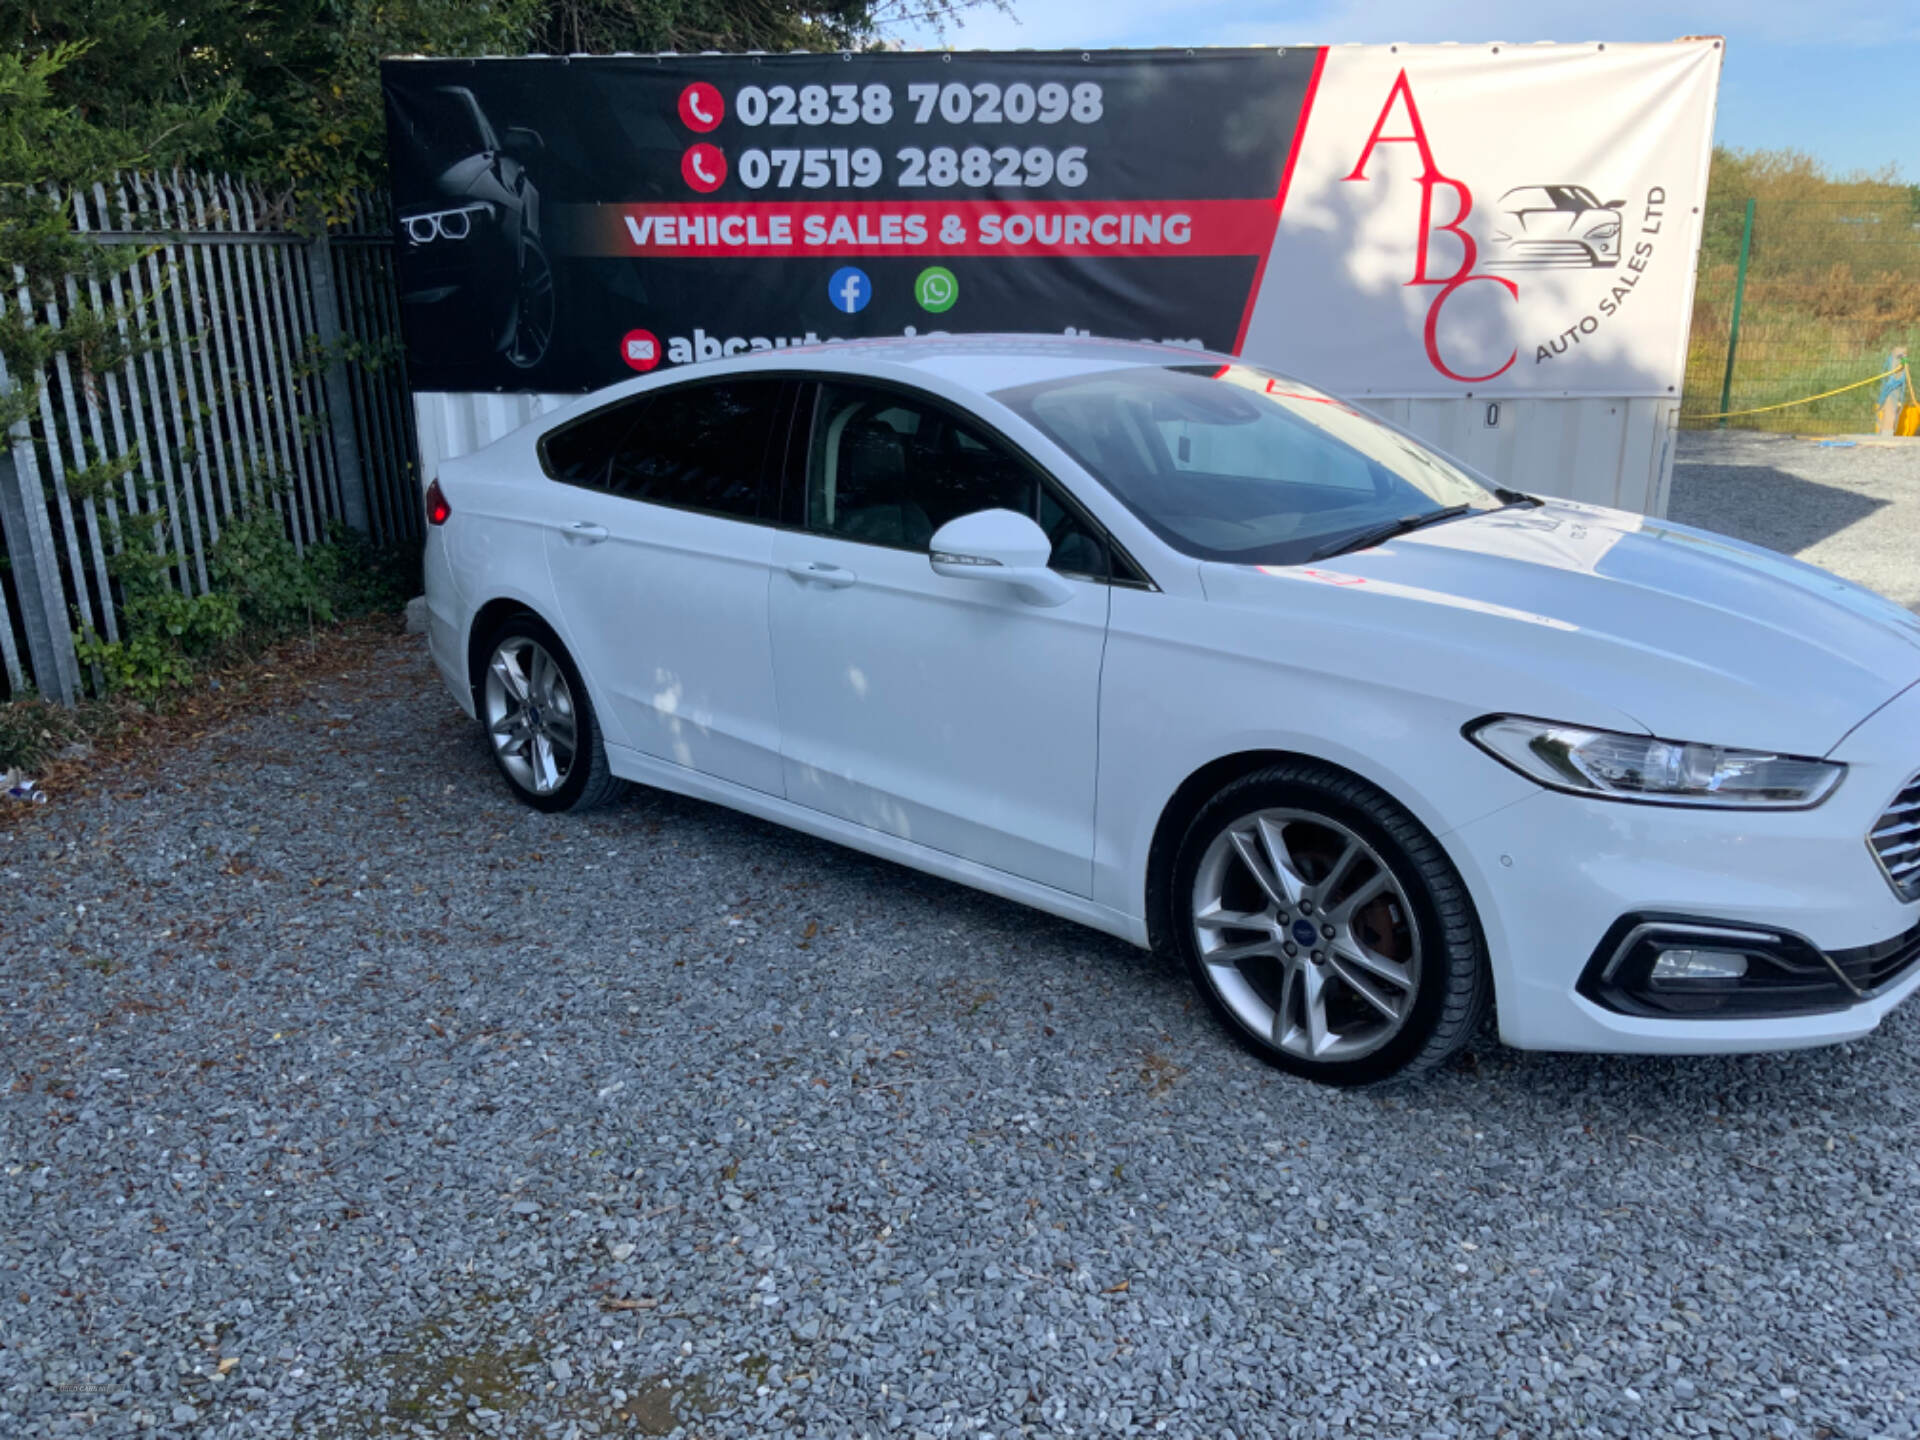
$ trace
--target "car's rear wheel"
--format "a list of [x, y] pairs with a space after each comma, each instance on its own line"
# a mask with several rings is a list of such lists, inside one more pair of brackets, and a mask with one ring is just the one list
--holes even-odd
[[1215, 1012], [1246, 1048], [1282, 1069], [1331, 1084], [1362, 1084], [1438, 1064], [1468, 1042], [1492, 998], [1480, 930], [1463, 884], [1437, 843], [1403, 808], [1354, 776], [1300, 761], [1272, 766], [1228, 785], [1196, 815], [1176, 856], [1170, 890], [1175, 936], [1193, 978]]
[[530, 614], [509, 617], [487, 641], [487, 662], [479, 683], [478, 708], [495, 762], [518, 799], [548, 813], [590, 808], [617, 796], [622, 783], [610, 773], [598, 721], [576, 666], [549, 627]]

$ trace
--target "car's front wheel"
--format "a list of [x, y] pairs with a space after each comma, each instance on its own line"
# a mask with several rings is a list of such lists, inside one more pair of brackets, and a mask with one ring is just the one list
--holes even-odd
[[1492, 997], [1482, 938], [1466, 889], [1437, 843], [1402, 807], [1359, 779], [1324, 766], [1298, 761], [1276, 765], [1229, 784], [1200, 810], [1176, 855], [1170, 891], [1176, 940], [1200, 991], [1231, 1032], [1262, 1059], [1303, 1076], [1336, 1085], [1362, 1084], [1441, 1063], [1470, 1040]]
[[555, 275], [544, 249], [536, 240], [528, 239], [524, 242], [516, 283], [511, 335], [504, 352], [509, 363], [517, 369], [528, 371], [536, 369], [546, 360], [555, 334], [557, 304]]
[[509, 617], [487, 641], [487, 661], [478, 686], [478, 709], [496, 764], [519, 800], [537, 809], [552, 812], [587, 809], [616, 797], [623, 785], [609, 769], [597, 718], [576, 666], [550, 628], [529, 613]]

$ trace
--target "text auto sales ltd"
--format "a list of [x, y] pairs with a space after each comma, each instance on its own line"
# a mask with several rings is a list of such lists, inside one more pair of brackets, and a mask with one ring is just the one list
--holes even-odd
[[[1499, 287], [1517, 304], [1521, 292], [1518, 283], [1509, 277], [1480, 269], [1479, 244], [1466, 227], [1473, 210], [1473, 197], [1466, 183], [1443, 173], [1438, 166], [1405, 69], [1400, 71], [1353, 168], [1342, 179], [1347, 182], [1366, 182], [1366, 168], [1377, 147], [1387, 144], [1415, 144], [1423, 167], [1418, 178], [1422, 193], [1413, 273], [1406, 285], [1437, 288], [1425, 318], [1424, 339], [1428, 363], [1449, 379], [1470, 384], [1493, 380], [1508, 371], [1519, 357], [1517, 345], [1495, 369], [1479, 374], [1460, 373], [1443, 356], [1440, 333], [1448, 302], [1472, 283], [1489, 283]], [[1595, 309], [1535, 346], [1534, 363], [1539, 365], [1568, 352], [1601, 328], [1632, 294], [1652, 259], [1665, 214], [1666, 192], [1662, 186], [1649, 187], [1643, 203], [1638, 238]], [[1438, 232], [1452, 236], [1460, 248], [1460, 263], [1450, 274], [1436, 275], [1430, 272], [1432, 236]], [[1435, 220], [1435, 192], [1443, 187], [1450, 191], [1455, 212], [1449, 220]], [[1387, 133], [1390, 123], [1405, 124], [1408, 133]]]

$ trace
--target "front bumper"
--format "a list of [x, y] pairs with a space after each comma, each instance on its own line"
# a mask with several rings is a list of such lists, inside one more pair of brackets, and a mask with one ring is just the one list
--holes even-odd
[[1783, 1049], [1839, 1042], [1866, 1034], [1920, 987], [1920, 964], [1908, 964], [1889, 980], [1810, 1013], [1724, 1015], [1707, 1018], [1629, 1012], [1582, 993], [1581, 981], [1606, 939], [1634, 916], [1757, 928], [1805, 939], [1815, 951], [1837, 956], [1884, 946], [1920, 926], [1920, 902], [1904, 902], [1893, 890], [1866, 843], [1874, 822], [1920, 764], [1920, 688], [1903, 694], [1851, 734], [1830, 756], [1850, 767], [1843, 783], [1824, 804], [1807, 811], [1750, 812], [1637, 805], [1541, 791], [1443, 837], [1475, 897], [1492, 956], [1501, 1038], [1516, 1047], [1548, 1050], [1687, 1054]]
[[1582, 996], [1613, 1012], [1657, 1018], [1707, 1019], [1764, 1018], [1843, 1011], [1898, 987], [1920, 959], [1920, 925], [1877, 945], [1827, 952], [1800, 935], [1684, 915], [1629, 915], [1616, 922], [1589, 961], [1576, 988]]
[[488, 223], [461, 241], [441, 241], [422, 246], [404, 242], [398, 268], [401, 281], [400, 299], [409, 328], [409, 342], [430, 359], [442, 363], [482, 359], [504, 343], [512, 314], [519, 273], [516, 243], [502, 228]]

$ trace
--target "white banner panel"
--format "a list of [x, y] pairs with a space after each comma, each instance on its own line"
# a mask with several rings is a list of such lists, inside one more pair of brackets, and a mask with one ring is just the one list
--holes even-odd
[[1242, 354], [1347, 396], [1677, 396], [1681, 386], [1722, 49], [1717, 39], [1660, 44], [1330, 47], [1305, 110], [1270, 256], [1261, 274]]

